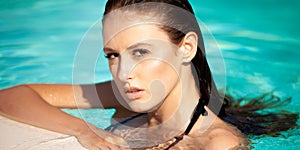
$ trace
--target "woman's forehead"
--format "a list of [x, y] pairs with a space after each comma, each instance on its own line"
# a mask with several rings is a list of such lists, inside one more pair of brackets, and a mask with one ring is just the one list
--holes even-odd
[[104, 43], [108, 42], [109, 40], [121, 31], [125, 29], [129, 28], [133, 26], [147, 24], [153, 24], [157, 25], [164, 26], [176, 29], [180, 31], [182, 30], [181, 28], [182, 24], [188, 23], [194, 20], [194, 15], [189, 12], [181, 8], [167, 4], [163, 3], [155, 2], [147, 2], [145, 3], [140, 3], [126, 6], [116, 9], [112, 10], [104, 16], [102, 21], [103, 25], [103, 29]]
[[[137, 45], [139, 43], [148, 43], [151, 41], [161, 41], [170, 42], [168, 34], [161, 29], [156, 25], [151, 24], [147, 24], [145, 25], [137, 25], [123, 30], [113, 36], [105, 36], [103, 37], [106, 42], [104, 47], [107, 48], [116, 50], [125, 49], [126, 49], [133, 45]], [[112, 37], [110, 39], [106, 39], [107, 37]]]
[[118, 13], [116, 13], [108, 15], [103, 21], [103, 28], [102, 32], [105, 46], [111, 39], [115, 38], [115, 36], [120, 35], [125, 36], [125, 37], [130, 35], [127, 34], [139, 33], [139, 34], [135, 36], [142, 36], [143, 32], [147, 32], [147, 30], [151, 30], [156, 31], [158, 30], [158, 26], [156, 25], [160, 25], [159, 21], [153, 17], [151, 18], [152, 17], [147, 18], [147, 16], [135, 13], [132, 14], [128, 16], [129, 15], [120, 14], [121, 12]]

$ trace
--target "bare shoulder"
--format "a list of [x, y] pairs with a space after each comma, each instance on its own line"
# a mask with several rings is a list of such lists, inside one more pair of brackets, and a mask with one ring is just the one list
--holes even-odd
[[213, 129], [208, 135], [210, 139], [206, 146], [208, 150], [209, 149], [213, 150], [224, 149], [229, 149], [237, 146], [241, 143], [239, 137], [234, 134], [226, 129], [222, 128], [215, 128], [217, 129]]
[[243, 145], [245, 145], [245, 143], [246, 139], [238, 129], [226, 123], [220, 119], [218, 118], [213, 125], [207, 132], [206, 135], [208, 139], [206, 144], [205, 145], [206, 149], [215, 150], [234, 149]]

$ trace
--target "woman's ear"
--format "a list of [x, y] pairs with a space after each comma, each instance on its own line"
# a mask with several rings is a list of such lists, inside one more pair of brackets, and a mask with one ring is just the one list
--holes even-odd
[[181, 42], [179, 46], [179, 48], [183, 55], [183, 62], [186, 63], [191, 61], [195, 56], [197, 51], [198, 41], [198, 37], [196, 33], [194, 32], [188, 32], [185, 36]]

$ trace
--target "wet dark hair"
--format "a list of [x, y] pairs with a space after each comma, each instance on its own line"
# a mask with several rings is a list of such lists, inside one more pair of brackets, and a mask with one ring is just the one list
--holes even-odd
[[279, 110], [279, 108], [290, 103], [292, 99], [291, 97], [283, 99], [276, 95], [271, 92], [270, 92], [254, 97], [247, 97], [235, 98], [227, 94], [226, 99], [226, 115], [221, 117], [225, 121], [236, 126], [245, 134], [251, 136], [259, 136], [266, 135], [275, 137], [281, 135], [281, 132], [284, 131], [295, 128], [299, 128], [299, 125], [297, 125], [297, 121], [299, 118], [299, 114], [290, 112], [283, 110]]
[[[178, 17], [178, 13], [170, 11], [163, 11], [165, 16], [165, 24], [159, 27], [168, 34], [171, 41], [175, 44], [179, 44], [186, 34], [191, 31], [196, 33], [198, 36], [198, 47], [196, 55], [192, 60], [193, 65], [195, 68], [196, 73], [194, 73], [195, 79], [198, 79], [199, 87], [202, 99], [205, 100], [204, 104], [208, 106], [209, 100], [214, 101], [222, 106], [220, 113], [218, 108], [213, 108], [213, 106], [209, 106], [211, 110], [217, 114], [223, 120], [234, 125], [247, 135], [266, 135], [277, 136], [281, 131], [285, 131], [297, 126], [298, 114], [287, 112], [267, 113], [263, 114], [258, 112], [260, 110], [280, 106], [290, 101], [290, 99], [280, 100], [280, 98], [275, 96], [271, 93], [268, 93], [256, 98], [245, 98], [235, 99], [231, 96], [227, 95], [223, 104], [223, 99], [218, 92], [213, 79], [211, 71], [206, 58], [203, 40], [201, 32], [193, 10], [188, 0], [109, 0], [106, 4], [104, 16], [114, 10], [127, 6], [135, 4], [151, 2], [155, 2], [167, 4], [178, 7], [187, 11], [191, 14], [192, 18], [187, 22], [182, 17]], [[140, 13], [148, 14], [150, 10], [146, 8], [139, 8]], [[247, 103], [242, 105], [242, 101]], [[158, 10], [161, 8], [153, 8]], [[283, 119], [286, 121], [278, 121]]]

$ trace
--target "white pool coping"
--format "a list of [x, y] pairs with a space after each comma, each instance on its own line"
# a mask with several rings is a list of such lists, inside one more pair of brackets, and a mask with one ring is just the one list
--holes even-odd
[[82, 147], [75, 137], [54, 132], [39, 128], [25, 124], [14, 121], [0, 115], [0, 150], [22, 150], [26, 149], [35, 150], [72, 150], [87, 150], [83, 147]]

